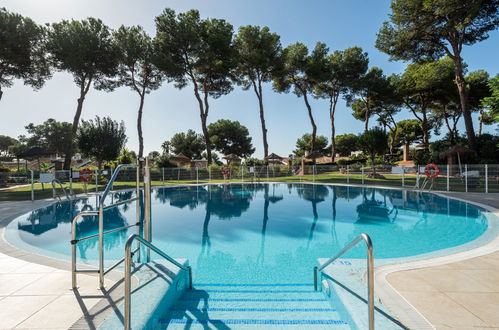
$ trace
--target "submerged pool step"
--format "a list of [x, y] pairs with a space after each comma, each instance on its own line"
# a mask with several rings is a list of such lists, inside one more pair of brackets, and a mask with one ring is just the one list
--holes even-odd
[[233, 329], [250, 327], [255, 328], [287, 328], [314, 329], [335, 327], [341, 329], [349, 329], [348, 323], [340, 318], [339, 314], [321, 292], [316, 292], [310, 284], [291, 283], [275, 284], [250, 284], [194, 283], [195, 290], [186, 291], [168, 312], [160, 321], [161, 326], [174, 329], [187, 327], [202, 328], [218, 328], [226, 326]]

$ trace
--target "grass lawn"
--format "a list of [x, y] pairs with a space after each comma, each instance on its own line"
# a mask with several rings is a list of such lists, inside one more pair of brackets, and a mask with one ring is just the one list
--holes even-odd
[[[362, 183], [362, 174], [349, 174], [347, 179], [347, 175], [337, 172], [331, 172], [329, 173], [324, 173], [314, 176], [310, 175], [298, 176], [287, 176], [271, 178], [261, 178], [257, 181], [264, 182], [268, 181], [277, 182], [291, 182], [295, 183], [304, 182], [345, 183], [358, 184]], [[31, 185], [7, 190], [0, 191], [0, 201], [31, 200]], [[400, 187], [402, 180], [401, 175], [395, 174], [384, 174], [384, 179], [364, 178], [364, 185], [374, 185]], [[152, 186], [167, 185], [206, 183], [223, 183], [223, 180], [171, 180], [165, 181], [157, 180], [152, 182]], [[45, 184], [45, 190], [40, 183], [34, 184], [35, 192], [35, 199], [52, 198], [52, 186], [49, 184]], [[465, 191], [465, 186], [460, 178], [450, 178], [449, 185], [451, 191]], [[135, 187], [135, 182], [115, 182], [113, 186], [115, 190], [133, 188]], [[435, 182], [434, 190], [446, 190], [446, 177], [439, 177]], [[405, 187], [413, 187], [417, 181], [415, 175], [405, 175]], [[476, 188], [469, 187], [469, 192], [484, 192], [485, 183], [481, 180]], [[84, 192], [84, 187], [82, 183], [73, 183], [73, 193], [79, 194]], [[499, 182], [489, 182], [489, 192], [499, 192]], [[87, 186], [89, 194], [95, 192], [95, 184], [90, 184]], [[98, 188], [99, 192], [105, 189], [105, 185], [101, 184]], [[241, 179], [228, 180], [235, 183], [241, 182]], [[69, 191], [69, 185], [67, 182], [64, 186]], [[245, 182], [249, 182], [249, 178], [245, 177]], [[420, 177], [421, 183], [424, 178]]]

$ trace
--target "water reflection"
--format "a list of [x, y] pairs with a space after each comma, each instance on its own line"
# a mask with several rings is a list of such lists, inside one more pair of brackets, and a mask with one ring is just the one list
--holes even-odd
[[[315, 261], [317, 257], [329, 256], [362, 232], [369, 233], [376, 245], [376, 253], [378, 258], [418, 254], [465, 243], [478, 237], [487, 227], [487, 223], [479, 209], [468, 204], [431, 194], [422, 194], [416, 191], [388, 190], [342, 186], [334, 186], [299, 184], [252, 184], [213, 185], [188, 187], [173, 187], [154, 190], [153, 219], [153, 240], [177, 257], [186, 257], [214, 271], [219, 266], [247, 269], [249, 273], [269, 262], [278, 263], [284, 268], [295, 264], [289, 260], [299, 258]], [[60, 253], [69, 254], [70, 226], [71, 219], [81, 210], [95, 209], [95, 197], [70, 202], [56, 203], [46, 208], [36, 210], [14, 223], [22, 240], [33, 246], [52, 250]], [[105, 216], [105, 230], [116, 228], [135, 223], [136, 203], [132, 202], [107, 210]], [[138, 230], [134, 227], [105, 236], [106, 256], [117, 259], [122, 257], [124, 241], [128, 235]], [[99, 220], [95, 216], [82, 218], [77, 225], [77, 237], [97, 234]], [[78, 243], [79, 255], [85, 259], [95, 259], [97, 255], [97, 238]], [[112, 198], [114, 202], [133, 198], [134, 191], [113, 194]]]

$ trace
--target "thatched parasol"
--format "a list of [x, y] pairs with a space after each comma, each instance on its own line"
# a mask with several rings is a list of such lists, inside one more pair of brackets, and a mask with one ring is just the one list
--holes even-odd
[[239, 163], [241, 162], [241, 158], [234, 154], [231, 154], [221, 157], [226, 160], [227, 160], [228, 163], [234, 162], [235, 163]]

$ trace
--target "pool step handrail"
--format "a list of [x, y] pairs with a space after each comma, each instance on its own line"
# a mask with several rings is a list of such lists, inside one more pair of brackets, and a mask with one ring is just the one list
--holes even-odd
[[[125, 259], [124, 272], [124, 307], [125, 311], [124, 322], [124, 329], [127, 330], [131, 329], [131, 277], [132, 259], [135, 253], [140, 250], [140, 244], [144, 245], [149, 251], [152, 250], [162, 257], [182, 270], [187, 272], [188, 276], [189, 289], [193, 289], [192, 280], [192, 270], [190, 266], [186, 266], [181, 264], [147, 240], [138, 234], [132, 234], [127, 240], [125, 246], [125, 254], [124, 261]], [[136, 249], [132, 251], [132, 245], [134, 241], [137, 241], [138, 245]]]
[[[111, 233], [137, 226], [137, 232], [140, 232], [141, 216], [140, 200], [142, 195], [140, 193], [141, 187], [140, 183], [141, 179], [141, 168], [140, 163], [144, 159], [138, 159], [136, 164], [122, 164], [117, 166], [103, 193], [98, 200], [98, 209], [94, 211], [85, 211], [81, 212], [74, 217], [72, 221], [72, 237], [71, 241], [72, 249], [72, 285], [73, 289], [77, 289], [77, 281], [76, 274], [82, 272], [95, 272], [99, 274], [99, 279], [100, 287], [104, 289], [104, 276], [112, 270], [124, 262], [124, 258], [119, 260], [107, 269], [104, 269], [104, 236]], [[105, 200], [111, 189], [121, 169], [124, 168], [136, 168], [136, 197], [121, 201], [116, 202], [109, 205], [104, 205]], [[104, 211], [111, 208], [136, 200], [136, 223], [104, 231]], [[99, 239], [98, 247], [99, 251], [99, 266], [98, 270], [77, 270], [77, 259], [76, 246], [79, 242], [96, 237], [100, 238]], [[151, 188], [150, 177], [149, 158], [145, 158], [145, 163], [143, 179], [144, 189], [144, 204], [145, 208], [144, 217], [144, 231], [147, 239], [150, 239], [150, 215], [151, 217], [150, 207]], [[98, 234], [96, 234], [76, 239], [76, 223], [79, 218], [90, 215], [98, 217]]]
[[374, 322], [374, 267], [373, 246], [372, 241], [368, 234], [362, 233], [349, 243], [341, 250], [335, 255], [329, 259], [319, 267], [314, 267], [314, 290], [317, 291], [318, 289], [318, 277], [320, 273], [322, 277], [323, 270], [331, 264], [340, 257], [349, 251], [361, 242], [365, 242], [367, 249], [367, 259], [368, 303], [368, 318], [369, 330], [374, 330], [375, 327]]
[[68, 201], [71, 201], [71, 199], [69, 195], [59, 179], [53, 179], [51, 182], [52, 187], [53, 191], [54, 198], [58, 198], [60, 202], [61, 201], [61, 197], [60, 196], [57, 192], [56, 184], [59, 184], [60, 189], [61, 189], [64, 194], [64, 195]]

